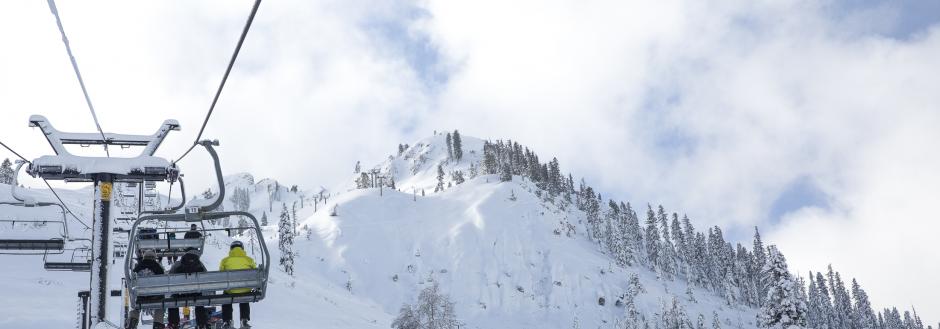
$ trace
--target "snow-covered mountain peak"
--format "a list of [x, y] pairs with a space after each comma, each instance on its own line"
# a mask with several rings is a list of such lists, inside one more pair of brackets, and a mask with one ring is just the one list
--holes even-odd
[[[484, 140], [473, 137], [450, 133], [438, 133], [409, 144], [400, 144], [398, 152], [390, 156], [373, 168], [360, 167], [359, 177], [363, 173], [370, 175], [372, 170], [377, 170], [387, 186], [391, 186], [392, 179], [397, 189], [404, 191], [413, 191], [431, 193], [437, 184], [438, 166], [444, 171], [446, 180], [451, 182], [455, 179], [454, 175], [469, 175], [477, 169], [482, 159]], [[459, 159], [455, 153], [459, 148], [461, 154]], [[353, 182], [348, 187], [353, 188], [358, 186]]]

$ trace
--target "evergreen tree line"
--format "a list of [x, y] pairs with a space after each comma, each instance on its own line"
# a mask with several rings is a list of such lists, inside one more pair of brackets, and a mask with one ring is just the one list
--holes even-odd
[[[581, 179], [576, 190], [571, 174], [562, 175], [557, 158], [543, 164], [536, 153], [515, 141], [484, 141], [481, 168], [484, 174], [499, 175], [501, 181], [511, 181], [515, 175], [533, 181], [538, 188], [536, 192], [563, 209], [572, 204], [585, 214], [585, 235], [597, 244], [620, 266], [645, 266], [665, 280], [684, 280], [690, 284], [710, 291], [723, 298], [728, 305], [742, 305], [760, 309], [758, 324], [768, 327], [804, 326], [825, 329], [928, 329], [917, 314], [906, 311], [902, 314], [895, 308], [874, 312], [867, 294], [854, 278], [848, 290], [839, 273], [830, 268], [827, 276], [810, 273], [809, 282], [790, 273], [784, 255], [774, 246], [765, 246], [756, 226], [751, 249], [726, 240], [720, 227], [715, 226], [703, 231], [697, 229], [687, 215], [670, 214], [661, 206], [647, 205], [645, 220], [641, 224], [638, 214], [629, 203], [607, 200], [605, 208], [603, 197]], [[671, 323], [692, 323], [676, 320]]]
[[819, 272], [809, 274], [809, 283], [807, 288], [806, 301], [808, 306], [807, 315], [807, 326], [825, 329], [860, 328], [889, 329], [924, 329], [925, 325], [916, 312], [904, 311], [903, 316], [896, 307], [887, 308], [876, 313], [872, 307], [867, 294], [853, 277], [851, 281], [851, 288], [847, 287], [839, 272], [834, 271], [830, 264], [826, 274]]
[[516, 142], [498, 140], [495, 142], [485, 141], [483, 148], [483, 159], [480, 166], [484, 174], [500, 175], [500, 181], [511, 181], [513, 176], [519, 176], [530, 179], [541, 191], [546, 192], [549, 199], [553, 200], [560, 195], [563, 199], [561, 205], [572, 203], [571, 197], [574, 193], [574, 184], [570, 174], [566, 177], [561, 174], [560, 167], [556, 157], [547, 163], [542, 163], [537, 155], [528, 148], [523, 146]]

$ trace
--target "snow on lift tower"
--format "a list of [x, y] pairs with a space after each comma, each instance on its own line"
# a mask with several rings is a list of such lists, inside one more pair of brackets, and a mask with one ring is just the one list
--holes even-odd
[[[150, 215], [139, 218], [132, 226], [128, 252], [125, 256], [125, 280], [131, 306], [135, 309], [153, 309], [195, 306], [208, 306], [261, 301], [265, 296], [270, 267], [270, 255], [258, 221], [251, 213], [240, 211], [229, 211], [213, 212], [224, 200], [225, 188], [218, 156], [213, 147], [219, 142], [202, 141], [198, 143], [207, 150], [214, 162], [219, 193], [212, 200], [194, 200], [186, 204], [185, 213]], [[256, 236], [261, 248], [261, 260], [255, 269], [228, 271], [214, 271], [186, 274], [173, 274], [138, 276], [131, 271], [134, 266], [133, 255], [137, 255], [148, 240], [141, 239], [138, 228], [142, 222], [177, 222], [200, 223], [237, 216], [242, 216], [249, 219], [251, 227], [229, 228], [251, 230]], [[225, 290], [250, 288], [250, 292], [237, 294], [218, 293]], [[203, 236], [209, 230], [203, 229]]]
[[34, 198], [27, 196], [22, 196], [17, 193], [19, 173], [25, 162], [18, 159], [10, 191], [14, 201], [0, 201], [0, 205], [19, 207], [32, 211], [36, 208], [52, 207], [57, 206], [61, 212], [62, 217], [58, 220], [50, 219], [27, 219], [17, 218], [0, 220], [5, 227], [9, 223], [11, 229], [15, 229], [17, 225], [45, 226], [49, 224], [61, 225], [61, 231], [57, 232], [57, 236], [38, 238], [34, 237], [28, 238], [0, 238], [0, 254], [13, 255], [33, 255], [60, 254], [64, 252], [65, 243], [69, 238], [65, 207], [58, 203], [44, 202], [37, 202]]
[[[56, 130], [44, 116], [34, 115], [29, 118], [29, 126], [40, 128], [56, 155], [46, 155], [33, 160], [27, 171], [31, 176], [51, 180], [60, 180], [68, 182], [93, 182], [95, 187], [95, 217], [93, 223], [93, 256], [91, 270], [92, 285], [90, 293], [90, 316], [92, 325], [107, 321], [106, 312], [106, 303], [108, 296], [108, 275], [110, 236], [110, 207], [113, 182], [149, 182], [163, 181], [174, 182], [177, 178], [180, 170], [168, 160], [152, 156], [170, 131], [179, 130], [180, 126], [176, 120], [166, 120], [153, 135], [134, 135], [107, 133], [69, 133]], [[143, 147], [143, 151], [137, 156], [130, 158], [90, 157], [71, 155], [65, 145], [103, 145], [126, 147]]]

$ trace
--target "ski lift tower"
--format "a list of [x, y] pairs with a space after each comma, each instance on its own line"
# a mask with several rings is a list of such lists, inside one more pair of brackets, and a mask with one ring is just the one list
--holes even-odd
[[[67, 182], [89, 182], [94, 184], [95, 188], [91, 277], [90, 302], [91, 323], [93, 327], [100, 322], [106, 322], [106, 302], [108, 295], [108, 277], [110, 233], [110, 209], [112, 185], [116, 182], [152, 182], [163, 181], [174, 182], [178, 177], [178, 168], [169, 160], [152, 156], [170, 131], [179, 130], [179, 123], [175, 120], [166, 120], [153, 135], [132, 135], [105, 133], [69, 133], [56, 130], [44, 116], [34, 115], [29, 118], [29, 127], [38, 127], [46, 137], [55, 154], [43, 156], [33, 160], [27, 171], [31, 176], [51, 180], [59, 180]], [[136, 147], [145, 148], [138, 156], [130, 158], [88, 157], [73, 155], [66, 150], [65, 145], [79, 145], [83, 146], [96, 145], [115, 145], [123, 148]]]

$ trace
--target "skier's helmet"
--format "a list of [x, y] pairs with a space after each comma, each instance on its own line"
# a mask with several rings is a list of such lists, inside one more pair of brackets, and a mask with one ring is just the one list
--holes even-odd
[[235, 240], [237, 241], [233, 241], [230, 246], [230, 249], [235, 249], [233, 248], [238, 247], [244, 249], [243, 244], [241, 241]]

